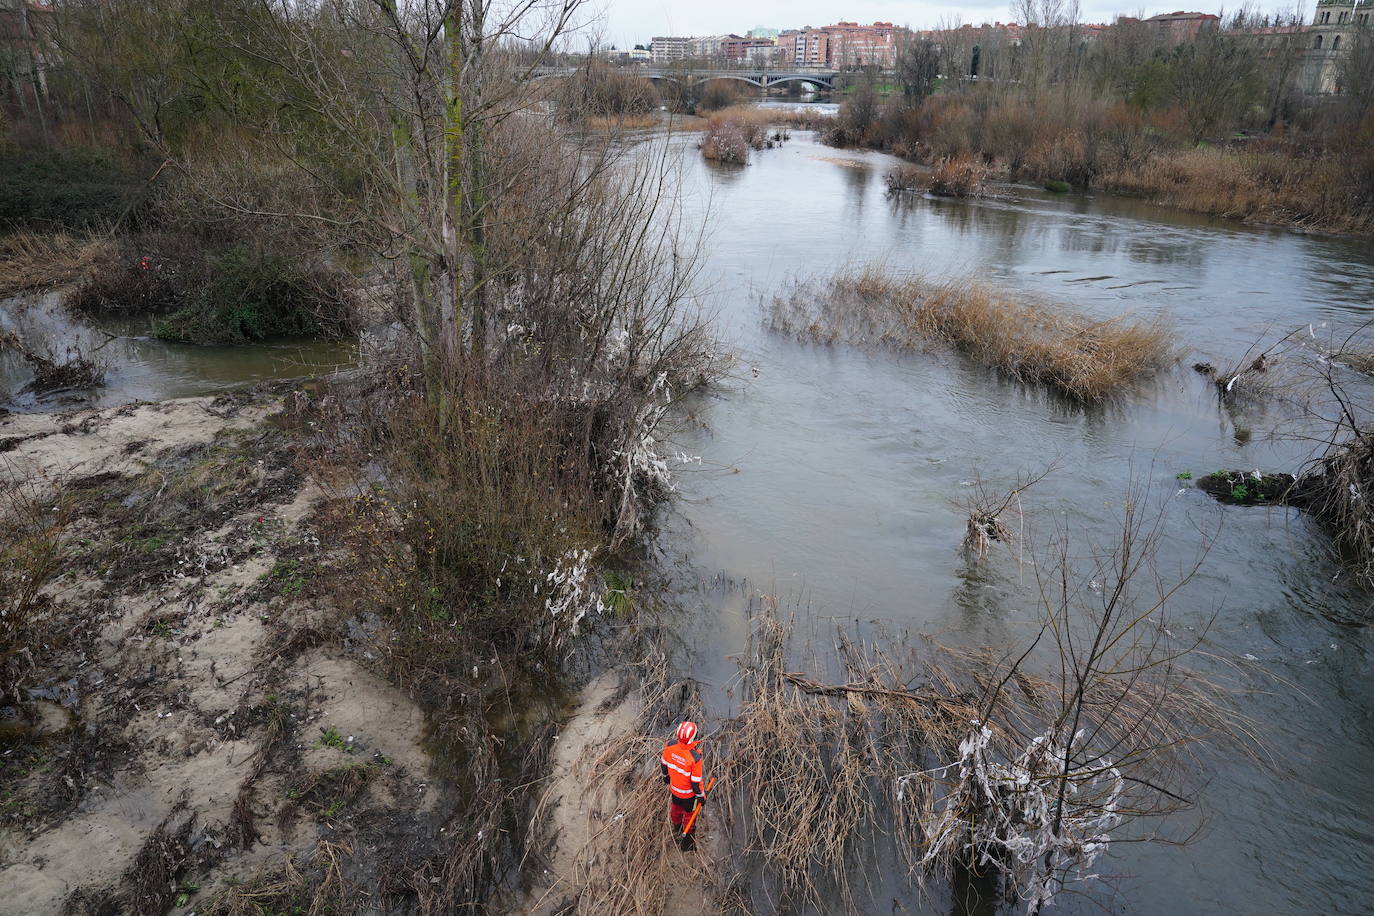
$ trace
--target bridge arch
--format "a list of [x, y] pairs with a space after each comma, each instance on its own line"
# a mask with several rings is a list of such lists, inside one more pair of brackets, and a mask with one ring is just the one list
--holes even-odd
[[763, 88], [765, 84], [759, 81], [746, 77], [737, 75], [724, 74], [722, 75], [713, 75], [700, 78], [691, 83], [692, 87], [703, 85], [710, 82], [731, 80], [743, 82], [759, 88]]
[[790, 82], [807, 83], [820, 87], [833, 90], [833, 77], [825, 77], [814, 75], [788, 75], [775, 78], [768, 81], [766, 86], [771, 87]]

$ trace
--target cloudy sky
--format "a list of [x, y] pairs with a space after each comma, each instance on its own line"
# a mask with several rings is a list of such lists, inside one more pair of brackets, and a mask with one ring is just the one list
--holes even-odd
[[[826, 25], [843, 18], [866, 23], [881, 19], [918, 28], [933, 27], [943, 19], [974, 23], [1014, 19], [1009, 0], [952, 0], [949, 6], [934, 0], [749, 0], [595, 0], [601, 11], [600, 26], [606, 42], [620, 47], [646, 42], [654, 35], [702, 35], [734, 32], [739, 35], [756, 26], [777, 28]], [[1091, 0], [1081, 0], [1084, 21], [1110, 21], [1117, 13], [1140, 14], [1140, 0]], [[1211, 4], [1217, 0], [1205, 0], [1201, 6], [1177, 0], [1172, 5], [1156, 2], [1143, 7], [1147, 15], [1183, 8], [1219, 12]]]

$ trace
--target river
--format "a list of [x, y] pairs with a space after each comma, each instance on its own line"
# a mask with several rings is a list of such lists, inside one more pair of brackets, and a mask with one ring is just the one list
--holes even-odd
[[[963, 201], [887, 195], [882, 174], [896, 161], [878, 153], [831, 150], [800, 132], [782, 148], [757, 152], [748, 167], [718, 167], [701, 160], [688, 134], [669, 139], [688, 215], [710, 224], [702, 262], [702, 302], [737, 362], [728, 381], [695, 407], [701, 423], [678, 434], [675, 445], [703, 460], [680, 471], [682, 548], [698, 587], [689, 592], [685, 664], [707, 687], [712, 716], [728, 715], [734, 701], [727, 689], [748, 633], [747, 595], [757, 590], [780, 596], [805, 631], [824, 635], [837, 621], [889, 627], [974, 645], [1012, 646], [1034, 628], [1038, 616], [1015, 553], [999, 546], [983, 565], [970, 565], [957, 550], [966, 519], [957, 505], [977, 476], [998, 488], [1057, 459], [1057, 470], [1023, 499], [1031, 545], [1058, 522], [1081, 544], [1110, 537], [1128, 484], [1148, 483], [1166, 535], [1156, 563], [1165, 579], [1190, 565], [1205, 541], [1211, 546], [1200, 572], [1172, 603], [1173, 623], [1203, 631], [1209, 664], [1230, 672], [1238, 710], [1257, 723], [1263, 754], [1202, 753], [1205, 782], [1196, 811], [1163, 826], [1170, 837], [1202, 829], [1190, 846], [1116, 845], [1097, 870], [1116, 879], [1098, 884], [1092, 901], [1063, 897], [1062, 912], [1305, 914], [1368, 911], [1374, 890], [1374, 642], [1370, 595], [1348, 585], [1327, 552], [1328, 539], [1299, 514], [1278, 509], [1221, 507], [1175, 477], [1225, 467], [1294, 469], [1310, 445], [1270, 433], [1277, 423], [1264, 409], [1226, 411], [1209, 383], [1186, 367], [1199, 358], [1226, 365], [1262, 335], [1310, 323], [1321, 336], [1362, 322], [1374, 304], [1374, 251], [1369, 243], [1238, 224], [1174, 212], [1140, 202], [1012, 188], [996, 199]], [[1098, 314], [1168, 315], [1188, 352], [1178, 365], [1108, 406], [1081, 408], [942, 352], [901, 354], [799, 345], [764, 328], [761, 301], [791, 280], [870, 260], [939, 277], [971, 276]], [[83, 406], [215, 392], [247, 380], [308, 374], [352, 360], [345, 345], [296, 342], [232, 349], [186, 347], [145, 339], [146, 328], [107, 328], [130, 337], [106, 346], [110, 383]], [[106, 338], [70, 324], [50, 297], [6, 308], [3, 324], [93, 348]], [[885, 885], [871, 912], [948, 912], [948, 904]], [[0, 357], [0, 379], [12, 390], [27, 376], [21, 363]], [[72, 405], [19, 399], [21, 410]]]
[[[1201, 571], [1172, 603], [1172, 624], [1205, 632], [1206, 667], [1228, 671], [1238, 711], [1256, 721], [1263, 748], [1259, 759], [1232, 752], [1202, 753], [1203, 786], [1196, 811], [1159, 826], [1171, 838], [1202, 830], [1187, 847], [1120, 843], [1094, 869], [1117, 878], [1096, 887], [1093, 902], [1060, 898], [1064, 912], [1203, 913], [1325, 913], [1367, 911], [1374, 896], [1374, 641], [1370, 595], [1346, 584], [1321, 532], [1295, 511], [1221, 507], [1175, 476], [1226, 467], [1296, 469], [1312, 446], [1269, 433], [1284, 426], [1263, 407], [1230, 413], [1207, 381], [1189, 368], [1194, 361], [1233, 362], [1259, 337], [1310, 323], [1318, 337], [1358, 325], [1374, 310], [1374, 251], [1368, 242], [1249, 226], [1162, 209], [1142, 202], [1012, 188], [997, 199], [962, 201], [887, 194], [882, 176], [897, 161], [879, 153], [830, 150], [801, 132], [781, 149], [757, 151], [746, 168], [702, 161], [690, 138], [676, 139], [686, 207], [710, 220], [702, 268], [706, 304], [737, 363], [728, 383], [697, 410], [703, 424], [680, 435], [678, 446], [703, 460], [680, 475], [692, 565], [700, 582], [686, 631], [693, 673], [708, 685], [712, 714], [731, 712], [730, 682], [749, 627], [745, 595], [755, 590], [778, 595], [822, 646], [837, 620], [935, 635], [946, 641], [1003, 647], [1024, 639], [1038, 618], [1015, 553], [999, 546], [982, 566], [969, 565], [957, 550], [967, 517], [957, 506], [976, 476], [1003, 490], [1057, 458], [1058, 469], [1023, 499], [1032, 542], [1062, 523], [1080, 549], [1093, 539], [1111, 541], [1128, 484], [1147, 484], [1163, 522], [1160, 575], [1177, 577], [1210, 543]], [[1113, 405], [1083, 409], [942, 352], [899, 354], [800, 345], [765, 328], [760, 301], [792, 280], [868, 261], [939, 277], [972, 276], [1099, 315], [1168, 315], [1186, 352], [1180, 364]], [[887, 884], [872, 912], [948, 912], [948, 903], [894, 895]], [[713, 580], [746, 584], [739, 588], [711, 588]]]
[[24, 295], [0, 301], [0, 332], [14, 331], [31, 344], [64, 359], [66, 348], [74, 348], [105, 368], [104, 386], [83, 393], [63, 392], [39, 396], [20, 392], [33, 375], [19, 354], [0, 348], [0, 391], [12, 398], [6, 406], [11, 410], [30, 411], [111, 406], [141, 400], [152, 401], [178, 397], [215, 394], [247, 383], [322, 374], [356, 362], [356, 344], [347, 340], [281, 339], [240, 347], [206, 347], [159, 340], [151, 336], [151, 318], [112, 319], [102, 322], [97, 329], [64, 310], [59, 293]]

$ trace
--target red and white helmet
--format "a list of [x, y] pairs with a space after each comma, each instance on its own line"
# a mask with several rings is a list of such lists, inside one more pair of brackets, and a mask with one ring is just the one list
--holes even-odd
[[697, 729], [695, 723], [688, 721], [684, 721], [679, 726], [676, 733], [677, 741], [682, 744], [691, 744], [696, 735]]

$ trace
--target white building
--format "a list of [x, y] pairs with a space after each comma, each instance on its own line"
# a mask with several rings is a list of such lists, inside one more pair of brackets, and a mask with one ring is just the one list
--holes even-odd
[[693, 39], [686, 37], [653, 37], [650, 44], [652, 61], [657, 64], [665, 63], [686, 58], [690, 55], [690, 44]]

